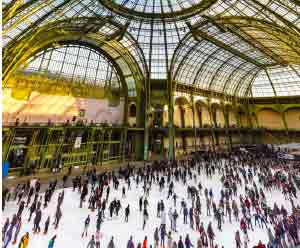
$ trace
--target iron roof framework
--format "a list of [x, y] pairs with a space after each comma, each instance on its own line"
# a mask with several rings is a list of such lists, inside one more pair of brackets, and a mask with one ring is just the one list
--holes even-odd
[[[132, 89], [130, 94], [135, 97], [136, 91], [146, 88], [151, 79], [165, 79], [173, 85], [167, 88], [174, 91], [179, 84], [194, 90], [195, 94], [202, 90], [240, 98], [294, 95], [300, 95], [300, 43], [300, 0], [185, 0], [167, 1], [157, 0], [51, 0], [28, 0], [21, 4], [20, 1], [9, 1], [3, 8], [4, 78], [38, 54], [55, 48], [55, 44], [64, 43], [77, 45], [91, 47], [104, 54], [110, 63], [117, 68], [118, 74], [122, 74], [121, 79], [128, 89]], [[28, 49], [29, 44], [38, 44], [46, 40], [51, 40], [36, 47]]]

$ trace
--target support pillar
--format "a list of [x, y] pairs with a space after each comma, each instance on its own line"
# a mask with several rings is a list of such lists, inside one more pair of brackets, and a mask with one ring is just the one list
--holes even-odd
[[193, 95], [191, 95], [191, 103], [193, 118], [193, 123], [194, 139], [194, 150], [196, 153], [197, 149], [197, 141], [196, 143], [197, 137], [196, 123], [195, 116], [195, 111], [196, 111], [194, 99]]
[[144, 132], [137, 131], [135, 135], [135, 160], [143, 160], [144, 158], [144, 143], [148, 140], [144, 138], [146, 137], [145, 130], [146, 132], [145, 127], [146, 114], [145, 103], [145, 98], [144, 94], [141, 93], [141, 94], [137, 96], [136, 105], [137, 112], [136, 113], [136, 123], [138, 128], [144, 128]]
[[169, 70], [168, 73], [168, 91], [169, 95], [168, 104], [168, 118], [168, 127], [169, 145], [168, 159], [172, 161], [175, 157], [174, 146], [174, 138], [175, 134], [174, 123], [174, 93], [172, 84], [171, 79], [171, 75]]

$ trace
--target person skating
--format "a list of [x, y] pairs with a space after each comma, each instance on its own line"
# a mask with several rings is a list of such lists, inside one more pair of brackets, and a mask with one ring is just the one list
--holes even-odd
[[119, 211], [121, 208], [121, 204], [120, 200], [117, 200], [116, 203], [115, 207], [116, 211], [116, 214], [118, 217]]
[[209, 240], [210, 247], [213, 247], [213, 243], [215, 235], [213, 231], [212, 224], [211, 222], [210, 222], [207, 229], [207, 233]]
[[142, 212], [143, 201], [143, 197], [140, 197], [139, 200], [139, 211]]
[[25, 206], [25, 201], [21, 201], [21, 202], [18, 209], [17, 216], [21, 216]]
[[96, 231], [99, 232], [101, 227], [101, 225], [103, 221], [101, 213], [97, 215], [98, 217], [96, 221]]
[[184, 220], [183, 223], [186, 224], [187, 224], [187, 222], [188, 210], [186, 206], [184, 206], [183, 211]]
[[33, 229], [34, 233], [40, 232], [41, 228], [40, 230], [40, 222], [42, 217], [42, 213], [40, 209], [39, 208], [36, 212], [36, 214], [34, 220], [34, 227]]
[[147, 236], [145, 236], [143, 243], [143, 244], [142, 248], [147, 248]]
[[134, 248], [134, 244], [132, 238], [132, 236], [130, 236], [130, 238], [127, 243], [127, 248]]
[[129, 203], [128, 205], [125, 209], [125, 222], [128, 222], [128, 218], [130, 213], [130, 208]]
[[90, 217], [88, 214], [88, 216], [85, 220], [84, 225], [84, 229], [82, 235], [83, 238], [85, 233], [85, 236], [87, 236], [89, 224], [90, 224]]
[[143, 212], [143, 231], [146, 225], [146, 221], [147, 222], [149, 216], [148, 213], [147, 209], [145, 208]]
[[154, 248], [158, 248], [159, 244], [159, 233], [158, 228], [156, 228], [154, 234]]
[[184, 245], [182, 240], [182, 236], [180, 236], [179, 239], [178, 244], [178, 248], [184, 248]]
[[107, 248], [115, 248], [114, 239], [114, 237], [112, 236]]
[[12, 238], [13, 232], [13, 228], [15, 227], [11, 225], [10, 227], [3, 238], [3, 248], [6, 248], [9, 244]]
[[30, 213], [28, 221], [28, 223], [31, 219], [32, 215], [35, 211], [36, 209], [37, 203], [35, 200], [31, 205], [29, 209]]
[[176, 209], [175, 209], [172, 215], [173, 221], [173, 229], [172, 230], [176, 232], [177, 232], [177, 222], [178, 214]]
[[19, 244], [18, 248], [26, 248], [28, 247], [29, 239], [29, 234], [28, 232], [23, 236], [22, 237]]
[[266, 248], [266, 246], [261, 242], [263, 241], [259, 240], [258, 245], [254, 248]]
[[44, 232], [42, 233], [47, 234], [50, 222], [50, 217], [49, 215], [46, 221], [45, 220]]
[[88, 244], [86, 248], [96, 248], [96, 244], [95, 239], [93, 234], [91, 238], [91, 239]]
[[100, 232], [98, 231], [96, 231], [95, 238], [96, 244], [96, 248], [100, 248]]
[[17, 242], [17, 238], [21, 228], [22, 223], [21, 218], [21, 216], [19, 216], [15, 227], [15, 232], [14, 239], [12, 243], [15, 244]]
[[126, 191], [124, 185], [122, 188], [122, 198], [125, 198], [126, 196]]
[[241, 240], [239, 231], [237, 230], [235, 234], [236, 248], [241, 248]]
[[54, 246], [54, 244], [56, 239], [56, 235], [54, 235], [50, 240], [48, 244], [48, 248], [53, 248]]
[[2, 241], [4, 241], [6, 233], [8, 229], [9, 225], [9, 218], [6, 218], [6, 220], [3, 226], [2, 233]]
[[185, 248], [189, 248], [193, 247], [193, 245], [190, 240], [189, 236], [187, 233], [185, 240]]
[[165, 236], [166, 234], [165, 225], [161, 225], [160, 230], [160, 246], [163, 246], [164, 248], [165, 244]]
[[57, 229], [61, 218], [62, 216], [62, 212], [60, 208], [57, 208], [55, 215], [54, 226], [55, 224], [55, 229]]
[[30, 188], [27, 200], [26, 205], [27, 208], [28, 206], [31, 201], [32, 196], [34, 192], [34, 187], [30, 187]]

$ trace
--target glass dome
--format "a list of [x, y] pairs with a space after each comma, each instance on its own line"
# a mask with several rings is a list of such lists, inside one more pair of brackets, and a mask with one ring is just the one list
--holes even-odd
[[[40, 1], [26, 1], [14, 9], [8, 0], [3, 9], [3, 36], [4, 54], [9, 45], [21, 40], [24, 36], [56, 21], [65, 20], [72, 23], [79, 18], [104, 18], [120, 28], [120, 33], [125, 32], [125, 36], [119, 35], [117, 39], [112, 39], [105, 42], [113, 47], [117, 41], [122, 43], [122, 54], [111, 56], [117, 60], [123, 56], [133, 55], [131, 60], [141, 69], [144, 79], [160, 79], [166, 82], [170, 74], [177, 86], [186, 86], [196, 90], [205, 90], [230, 96], [243, 97], [287, 96], [300, 95], [300, 5], [298, 0], [285, 1], [281, 0], [182, 0], [81, 0], [68, 1], [58, 0], [44, 0]], [[112, 25], [105, 25], [106, 34], [112, 32]], [[133, 82], [133, 76], [125, 78], [126, 82]], [[134, 71], [130, 74], [135, 75]]]
[[159, 19], [182, 19], [187, 18], [202, 12], [214, 4], [218, 0], [164, 0], [166, 1], [158, 0], [99, 0], [99, 2], [112, 11], [121, 15], [129, 17], [154, 19], [158, 18]]

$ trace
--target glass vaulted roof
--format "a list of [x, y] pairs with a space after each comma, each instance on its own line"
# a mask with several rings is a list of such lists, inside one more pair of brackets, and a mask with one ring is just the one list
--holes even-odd
[[[300, 95], [300, 4], [298, 0], [287, 1], [283, 0], [44, 0], [16, 1], [12, 2], [6, 0], [3, 9], [3, 39], [4, 49], [10, 45], [22, 40], [25, 35], [38, 30], [51, 23], [60, 20], [66, 20], [70, 23], [79, 18], [103, 18], [114, 25], [106, 24], [105, 41], [96, 44], [101, 46], [105, 43], [109, 47], [106, 51], [110, 53], [119, 41], [122, 45], [122, 52], [111, 57], [117, 61], [124, 57], [125, 64], [120, 66], [124, 68], [125, 81], [131, 83], [144, 81], [134, 78], [137, 70], [131, 68], [129, 63], [136, 63], [140, 69], [142, 77], [154, 79], [167, 79], [168, 75], [177, 86], [184, 85], [192, 88], [211, 91], [231, 96], [246, 97], [263, 97]], [[112, 28], [118, 26], [126, 32], [125, 36], [120, 35], [116, 38], [110, 38], [109, 33]], [[98, 30], [88, 29], [89, 34], [98, 32]], [[65, 57], [64, 63], [69, 63]], [[79, 49], [75, 46], [71, 49]]]

